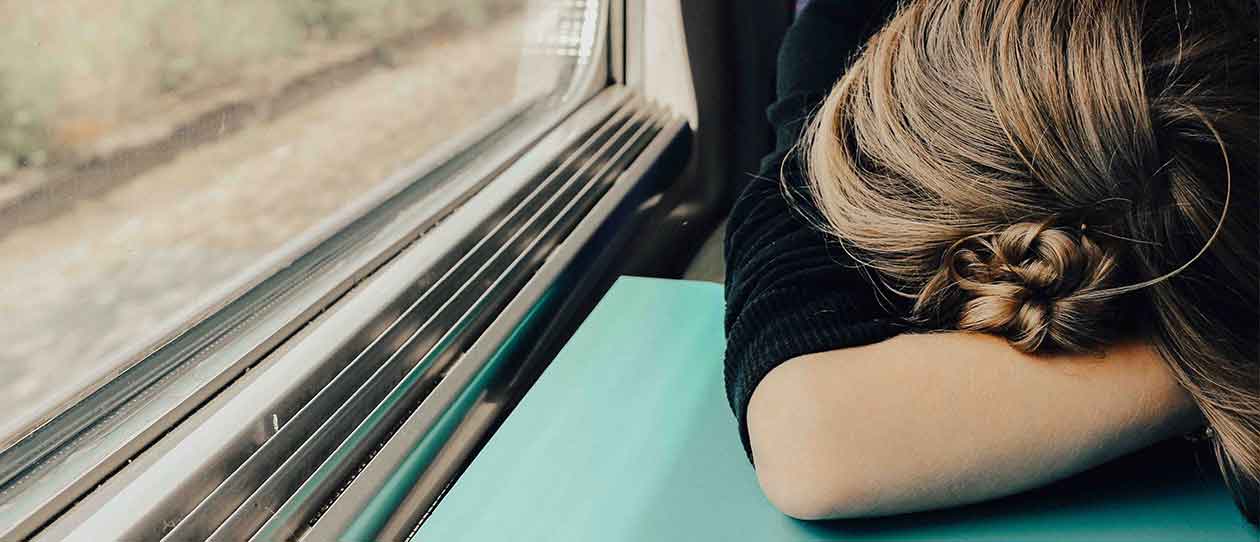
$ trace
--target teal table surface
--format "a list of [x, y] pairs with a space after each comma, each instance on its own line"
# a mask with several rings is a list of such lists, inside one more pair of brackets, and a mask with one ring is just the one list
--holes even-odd
[[718, 284], [623, 277], [616, 283], [418, 531], [417, 541], [744, 541], [871, 540], [1254, 541], [1260, 534], [1240, 518], [1211, 463], [1197, 465], [1185, 445], [1174, 442], [1125, 458], [1047, 488], [1001, 500], [949, 510], [867, 520], [804, 522], [781, 515], [763, 496], [741, 446], [723, 389], [723, 292]]

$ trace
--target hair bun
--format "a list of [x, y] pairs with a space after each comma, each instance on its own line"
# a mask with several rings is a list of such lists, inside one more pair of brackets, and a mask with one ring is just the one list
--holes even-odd
[[1106, 342], [1113, 323], [1112, 296], [1106, 295], [1115, 274], [1116, 258], [1086, 235], [1084, 228], [1051, 227], [1048, 223], [1016, 223], [999, 232], [967, 237], [954, 244], [946, 254], [939, 277], [945, 281], [932, 280], [923, 295], [933, 295], [933, 289], [951, 299], [934, 305], [939, 309], [953, 312], [958, 329], [996, 334], [1006, 337], [1015, 348], [1024, 352], [1056, 350], [1082, 351]]

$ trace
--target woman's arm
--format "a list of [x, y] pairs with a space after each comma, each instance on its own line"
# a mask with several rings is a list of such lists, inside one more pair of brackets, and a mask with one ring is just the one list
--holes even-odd
[[[744, 185], [730, 212], [725, 242], [726, 349], [724, 378], [727, 395], [739, 426], [741, 439], [751, 458], [746, 425], [746, 407], [753, 391], [764, 376], [778, 364], [803, 354], [878, 342], [901, 331], [899, 307], [881, 301], [858, 263], [805, 217], [818, 217], [805, 192], [807, 183], [797, 155], [791, 152], [812, 109], [818, 106], [860, 44], [896, 6], [892, 0], [814, 0], [786, 33], [779, 55], [776, 83], [778, 100], [766, 112], [776, 134], [776, 150], [764, 158], [758, 175]], [[785, 190], [798, 196], [789, 202]]]
[[1111, 347], [1104, 355], [1031, 356], [1019, 353], [997, 338], [963, 332], [900, 336], [876, 344], [797, 357], [775, 368], [755, 389], [748, 408], [748, 427], [759, 480], [766, 495], [784, 513], [803, 520], [896, 514], [981, 501], [1042, 485], [1191, 429], [1202, 422], [1187, 393], [1177, 385], [1159, 356], [1147, 346], [1134, 344]]

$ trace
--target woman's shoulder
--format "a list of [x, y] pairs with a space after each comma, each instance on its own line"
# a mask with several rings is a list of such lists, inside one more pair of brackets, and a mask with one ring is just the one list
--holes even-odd
[[823, 100], [831, 88], [839, 79], [868, 38], [895, 12], [896, 2], [884, 0], [852, 1], [824, 0], [811, 0], [785, 34], [777, 59], [776, 86], [776, 100], [768, 110], [768, 117], [776, 132], [776, 154], [782, 154], [796, 144], [803, 130], [804, 122]]
[[843, 73], [848, 64], [871, 34], [881, 26], [895, 11], [896, 3], [888, 0], [811, 0], [785, 35], [778, 58], [778, 75], [776, 87], [780, 98], [799, 93], [825, 93]]

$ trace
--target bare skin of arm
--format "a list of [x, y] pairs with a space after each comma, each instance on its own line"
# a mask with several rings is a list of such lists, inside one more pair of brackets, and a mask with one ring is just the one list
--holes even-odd
[[1143, 344], [1116, 345], [1099, 354], [1032, 356], [1013, 350], [1001, 339], [967, 332], [901, 336], [876, 344], [797, 357], [774, 369], [757, 387], [748, 406], [748, 426], [760, 485], [773, 504], [788, 515], [802, 519], [843, 518], [886, 515], [959, 505], [994, 498], [1039, 486], [1192, 429], [1203, 422], [1196, 408], [1153, 349]]

